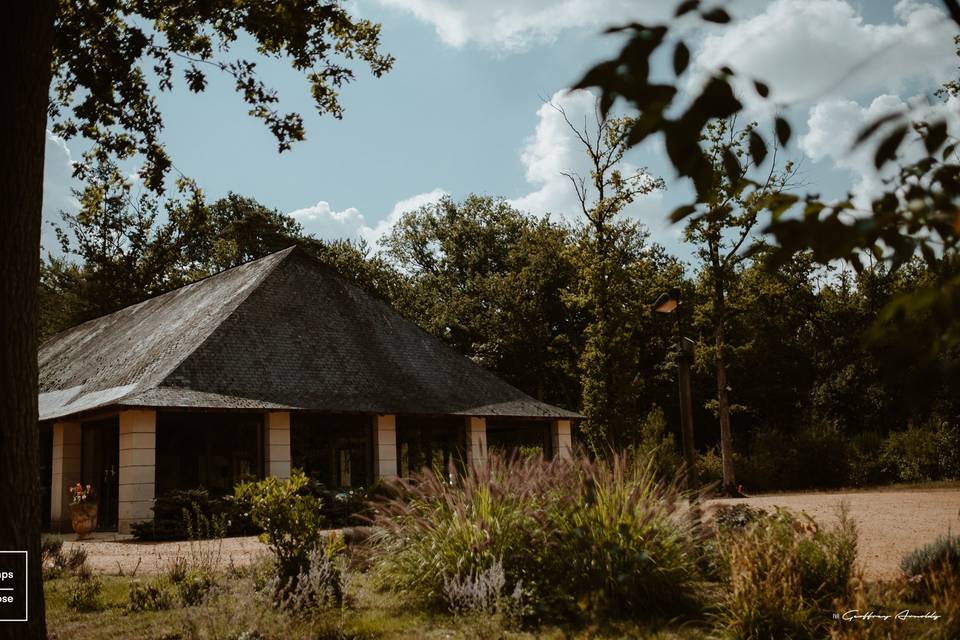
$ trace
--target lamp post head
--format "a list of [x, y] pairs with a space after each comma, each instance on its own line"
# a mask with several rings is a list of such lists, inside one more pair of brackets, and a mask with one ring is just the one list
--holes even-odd
[[653, 312], [662, 313], [666, 314], [674, 312], [680, 304], [680, 289], [675, 287], [668, 292], [663, 293], [658, 297], [653, 306]]

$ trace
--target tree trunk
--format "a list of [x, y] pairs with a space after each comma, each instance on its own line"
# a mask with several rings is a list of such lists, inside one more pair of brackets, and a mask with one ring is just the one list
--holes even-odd
[[736, 494], [735, 475], [733, 460], [732, 437], [731, 433], [729, 403], [725, 364], [723, 356], [723, 331], [718, 329], [715, 346], [717, 351], [716, 362], [716, 372], [718, 407], [718, 414], [720, 426], [720, 438], [721, 446], [723, 491], [728, 495]]
[[46, 115], [51, 68], [55, 2], [48, 0], [9, 3], [0, 22], [0, 73], [6, 84], [6, 98], [0, 102], [0, 236], [0, 329], [2, 336], [0, 355], [0, 510], [0, 550], [28, 550], [28, 623], [0, 623], [0, 640], [46, 638], [45, 613], [39, 551], [41, 520], [38, 480], [37, 337], [39, 258]]
[[728, 495], [735, 495], [736, 485], [733, 456], [728, 389], [725, 364], [725, 295], [724, 266], [719, 259], [719, 246], [711, 247], [714, 289], [715, 339], [715, 362], [717, 389], [718, 415], [720, 427], [720, 443], [721, 447], [723, 492]]

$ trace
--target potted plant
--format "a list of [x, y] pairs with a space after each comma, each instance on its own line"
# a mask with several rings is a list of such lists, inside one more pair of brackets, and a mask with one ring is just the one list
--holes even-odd
[[97, 504], [93, 498], [94, 491], [90, 484], [84, 485], [78, 483], [69, 487], [69, 491], [72, 497], [71, 502], [71, 523], [74, 531], [81, 540], [88, 536], [97, 527]]

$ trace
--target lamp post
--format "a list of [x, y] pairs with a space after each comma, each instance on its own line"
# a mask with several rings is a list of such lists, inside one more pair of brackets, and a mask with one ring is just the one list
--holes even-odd
[[679, 351], [677, 357], [679, 394], [681, 418], [681, 424], [682, 446], [686, 468], [686, 486], [688, 490], [693, 490], [697, 485], [696, 468], [696, 457], [694, 445], [694, 435], [692, 417], [691, 368], [694, 357], [694, 342], [683, 335], [680, 288], [673, 288], [668, 292], [661, 294], [653, 305], [653, 312], [667, 314], [676, 313]]

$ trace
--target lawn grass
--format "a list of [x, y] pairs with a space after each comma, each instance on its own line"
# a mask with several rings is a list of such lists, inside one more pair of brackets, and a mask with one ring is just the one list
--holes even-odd
[[[532, 628], [514, 628], [493, 617], [462, 617], [427, 611], [410, 606], [400, 595], [374, 590], [367, 575], [356, 573], [350, 575], [347, 607], [276, 621], [276, 634], [264, 638], [353, 638], [395, 640], [405, 639], [470, 640], [478, 638], [506, 638], [520, 640], [539, 638], [553, 639], [584, 638], [654, 638], [658, 640], [704, 640], [707, 636], [706, 629], [670, 621], [658, 624], [615, 623], [574, 628], [548, 625]], [[68, 591], [74, 578], [56, 578], [45, 583], [48, 635], [52, 639], [120, 640], [130, 638], [149, 640], [186, 640], [196, 637], [189, 630], [188, 619], [208, 618], [212, 607], [222, 606], [224, 617], [231, 618], [230, 608], [244, 606], [238, 593], [225, 596], [237, 600], [197, 607], [181, 607], [165, 611], [131, 613], [125, 608], [131, 583], [146, 580], [127, 577], [103, 576], [103, 610], [84, 614], [72, 611], [67, 608]]]
[[174, 640], [181, 637], [177, 632], [179, 619], [183, 614], [182, 610], [172, 610], [156, 612], [128, 613], [126, 607], [130, 583], [136, 579], [125, 577], [103, 576], [103, 611], [80, 613], [69, 610], [67, 606], [69, 587], [76, 578], [59, 578], [47, 581], [44, 585], [48, 636], [51, 640], [70, 640], [76, 638], [92, 640], [116, 640], [128, 638], [163, 640]]

